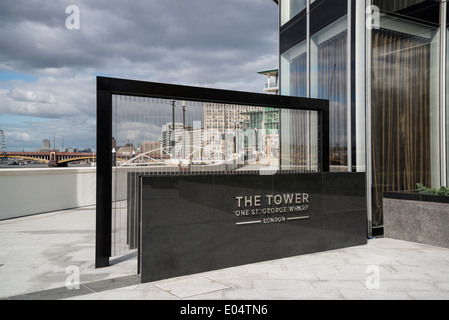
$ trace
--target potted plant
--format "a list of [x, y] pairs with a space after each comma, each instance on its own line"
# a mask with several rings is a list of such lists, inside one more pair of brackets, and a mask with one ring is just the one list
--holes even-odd
[[418, 190], [417, 188], [417, 190], [420, 194], [425, 195], [445, 196], [449, 196], [449, 188], [442, 186], [441, 188], [437, 189], [433, 189], [425, 187], [423, 184], [419, 183], [417, 183]]

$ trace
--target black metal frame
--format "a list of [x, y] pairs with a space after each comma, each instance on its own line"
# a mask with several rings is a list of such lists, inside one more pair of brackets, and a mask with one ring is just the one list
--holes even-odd
[[195, 101], [229, 104], [251, 105], [252, 106], [311, 111], [318, 111], [318, 127], [320, 168], [320, 172], [329, 172], [329, 100], [313, 99], [225, 90], [176, 85], [102, 77], [97, 77], [97, 163], [96, 228], [96, 248], [95, 267], [99, 268], [109, 266], [109, 259], [111, 255], [112, 209], [112, 95], [121, 95]]

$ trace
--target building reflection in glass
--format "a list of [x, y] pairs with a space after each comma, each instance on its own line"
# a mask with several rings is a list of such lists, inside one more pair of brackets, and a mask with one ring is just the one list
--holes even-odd
[[[113, 135], [116, 146], [116, 167], [142, 167], [148, 172], [153, 171], [157, 173], [171, 172], [202, 173], [206, 172], [227, 173], [240, 173], [257, 171], [271, 173], [286, 171], [307, 172], [317, 170], [317, 157], [316, 134], [312, 137], [310, 132], [314, 132], [312, 122], [316, 121], [317, 117], [305, 117], [295, 111], [253, 106], [235, 105], [228, 105], [213, 103], [119, 96], [113, 96]], [[286, 128], [281, 129], [282, 117]]]

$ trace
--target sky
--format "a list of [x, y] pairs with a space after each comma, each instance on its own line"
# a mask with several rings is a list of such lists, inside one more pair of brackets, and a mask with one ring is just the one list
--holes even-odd
[[[262, 93], [266, 78], [256, 73], [262, 70], [278, 68], [278, 6], [271, 0], [93, 0], [0, 0], [0, 130], [4, 131], [7, 151], [32, 151], [41, 147], [44, 138], [56, 143], [56, 147], [96, 148], [96, 77], [101, 76]], [[79, 10], [79, 15], [74, 11], [68, 6], [76, 6]]]

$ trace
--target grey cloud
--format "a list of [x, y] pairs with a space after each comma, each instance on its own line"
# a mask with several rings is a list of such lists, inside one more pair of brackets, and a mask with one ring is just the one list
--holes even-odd
[[[278, 67], [277, 6], [270, 0], [151, 0], [61, 0], [57, 1], [41, 0], [0, 1], [0, 72], [6, 70], [38, 76], [39, 80], [33, 83], [10, 82], [0, 84], [0, 114], [24, 115], [50, 119], [59, 119], [68, 134], [71, 122], [78, 121], [80, 130], [91, 119], [95, 119], [95, 76], [99, 74], [134, 79], [248, 91], [262, 92], [265, 79], [256, 72], [262, 69]], [[81, 30], [68, 30], [65, 25], [67, 5], [79, 5], [81, 18]], [[16, 137], [28, 137], [23, 131]], [[35, 130], [46, 128], [33, 124]], [[87, 126], [87, 132], [91, 132], [92, 126]], [[26, 124], [19, 129], [26, 130]], [[95, 141], [95, 135], [90, 139]]]
[[60, 149], [64, 142], [64, 147], [72, 147], [74, 143], [78, 148], [95, 148], [95, 139], [91, 139], [95, 136], [96, 127], [95, 123], [85, 120], [65, 119], [56, 121], [52, 120], [37, 122], [30, 121], [22, 124], [3, 124], [0, 118], [0, 127], [5, 131], [6, 146], [8, 151], [18, 150], [33, 151], [42, 146], [43, 139], [50, 139], [52, 145], [55, 138], [56, 140], [56, 147]]
[[[220, 67], [233, 68], [237, 71], [239, 65], [264, 53], [276, 54], [277, 46], [275, 42], [277, 9], [270, 1], [221, 1], [213, 0], [123, 1], [77, 1], [81, 11], [81, 30], [66, 30], [65, 25], [65, 7], [59, 1], [57, 5], [52, 1], [16, 1], [1, 4], [2, 27], [0, 31], [0, 62], [22, 70], [52, 68], [92, 68], [107, 70], [123, 60], [138, 64], [147, 62], [153, 65], [154, 70], [164, 73], [165, 68], [177, 69], [184, 64], [197, 65], [201, 67], [208, 66], [217, 72], [221, 72]], [[62, 1], [65, 5], [70, 2]]]
[[54, 78], [48, 77], [39, 79], [36, 83], [29, 83], [18, 81], [10, 84], [10, 88], [6, 89], [0, 89], [0, 114], [22, 115], [53, 119], [72, 118], [84, 118], [95, 117], [95, 82], [93, 77], [87, 76], [84, 77], [78, 76], [70, 78]]

